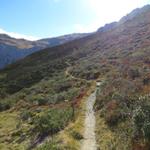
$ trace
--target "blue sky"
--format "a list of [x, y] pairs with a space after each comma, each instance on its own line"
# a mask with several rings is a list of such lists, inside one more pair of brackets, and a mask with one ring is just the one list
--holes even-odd
[[140, 7], [146, 4], [150, 4], [150, 0], [1, 0], [0, 5], [0, 33], [5, 33], [17, 38], [24, 38], [32, 40], [41, 38], [50, 37], [73, 33], [78, 32], [90, 32], [94, 31], [98, 28], [106, 23], [119, 20], [120, 18], [128, 13], [135, 8]]

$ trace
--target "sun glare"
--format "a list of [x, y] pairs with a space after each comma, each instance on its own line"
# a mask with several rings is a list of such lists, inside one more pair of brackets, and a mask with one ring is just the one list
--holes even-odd
[[87, 2], [88, 8], [93, 14], [94, 12], [96, 16], [97, 15], [100, 20], [103, 20], [103, 22], [109, 22], [113, 21], [117, 20], [116, 21], [120, 19], [121, 17], [125, 15], [131, 11], [136, 8], [141, 7], [147, 3], [147, 0], [85, 0], [86, 4]]

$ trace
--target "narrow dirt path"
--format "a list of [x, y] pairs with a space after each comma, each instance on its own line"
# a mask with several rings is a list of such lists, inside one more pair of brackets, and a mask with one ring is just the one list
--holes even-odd
[[96, 147], [95, 129], [95, 116], [93, 108], [96, 98], [96, 89], [95, 92], [90, 95], [87, 101], [86, 106], [86, 112], [85, 125], [84, 138], [83, 143], [81, 149], [82, 150], [94, 150], [98, 149]]
[[[81, 147], [81, 150], [97, 150], [96, 143], [95, 129], [95, 125], [96, 119], [95, 121], [95, 116], [93, 108], [96, 100], [96, 94], [97, 88], [88, 98], [88, 99], [86, 103], [86, 114], [85, 118], [84, 127], [85, 128], [84, 135], [83, 143]], [[69, 74], [71, 73], [69, 72], [71, 67], [69, 63], [66, 63], [70, 66], [66, 69], [65, 74], [69, 76], [73, 79], [82, 80], [82, 81], [86, 81], [87, 80], [79, 78], [72, 76], [74, 75]]]

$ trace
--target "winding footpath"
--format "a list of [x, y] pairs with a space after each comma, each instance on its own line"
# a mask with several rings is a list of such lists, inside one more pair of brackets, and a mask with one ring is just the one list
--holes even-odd
[[[86, 113], [84, 125], [84, 133], [83, 137], [84, 135], [83, 143], [81, 147], [81, 150], [97, 150], [96, 143], [95, 129], [95, 125], [96, 121], [94, 112], [93, 108], [96, 100], [96, 94], [97, 88], [88, 98], [88, 99], [86, 103]], [[85, 79], [83, 79], [75, 77], [69, 73], [70, 67], [71, 65], [68, 63], [67, 63], [69, 67], [66, 69], [65, 74], [69, 76], [73, 79], [81, 80], [85, 81]]]
[[84, 138], [83, 143], [81, 149], [82, 150], [97, 150], [96, 145], [95, 130], [95, 121], [96, 123], [94, 111], [93, 109], [96, 98], [96, 89], [95, 92], [90, 95], [87, 101], [86, 106], [86, 112], [85, 125]]

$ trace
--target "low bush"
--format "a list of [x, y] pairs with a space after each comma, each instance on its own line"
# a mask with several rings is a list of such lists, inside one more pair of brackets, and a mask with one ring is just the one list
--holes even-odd
[[105, 117], [105, 120], [107, 124], [111, 127], [116, 126], [118, 123], [122, 118], [122, 116], [120, 112], [116, 111], [112, 111], [108, 113], [107, 113]]
[[134, 79], [140, 77], [140, 75], [139, 70], [134, 68], [130, 68], [128, 72], [129, 77], [132, 79]]
[[57, 142], [53, 140], [50, 140], [48, 141], [44, 144], [35, 150], [61, 150], [60, 145], [59, 147], [59, 143], [57, 143]]
[[78, 132], [74, 130], [70, 132], [72, 133], [71, 134], [74, 139], [78, 140], [82, 140], [83, 139], [83, 135], [82, 135]]
[[70, 108], [63, 109], [59, 108], [61, 109], [52, 109], [43, 113], [39, 116], [35, 117], [34, 120], [35, 129], [40, 135], [44, 135], [49, 133], [53, 135], [54, 134], [56, 133], [65, 127], [72, 118], [72, 109]]
[[24, 121], [25, 121], [32, 117], [33, 116], [32, 112], [31, 112], [28, 110], [23, 110], [20, 114], [20, 119]]
[[141, 104], [141, 106], [135, 109], [137, 110], [134, 110], [133, 114], [133, 118], [134, 132], [135, 130], [134, 134], [137, 135], [137, 134], [144, 137], [145, 139], [150, 140], [150, 104], [143, 103], [145, 104]]
[[149, 122], [145, 123], [144, 123], [143, 127], [144, 137], [149, 140], [150, 140], [150, 119]]
[[32, 103], [36, 104], [40, 106], [40, 105], [44, 105], [48, 103], [48, 99], [44, 96], [41, 94], [37, 94], [39, 95], [34, 95], [30, 97], [29, 101]]
[[3, 111], [10, 109], [10, 107], [11, 107], [9, 103], [0, 103], [0, 112]]

